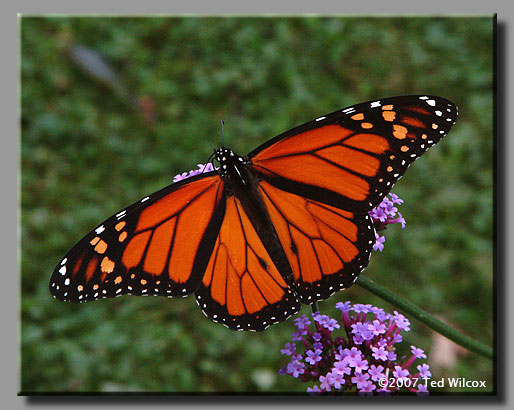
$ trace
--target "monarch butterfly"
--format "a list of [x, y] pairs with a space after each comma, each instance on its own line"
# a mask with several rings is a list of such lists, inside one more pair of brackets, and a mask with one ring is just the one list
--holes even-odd
[[457, 118], [457, 106], [444, 98], [426, 95], [394, 97], [362, 103], [322, 116], [279, 135], [253, 150], [246, 156], [240, 156], [222, 145], [213, 152], [219, 168], [172, 184], [144, 198], [104, 221], [75, 245], [58, 264], [50, 279], [49, 290], [54, 297], [65, 301], [82, 302], [128, 294], [138, 295], [185, 296], [195, 292], [197, 303], [207, 317], [231, 329], [260, 331], [297, 313], [302, 304], [312, 304], [352, 285], [368, 263], [375, 238], [375, 230], [368, 212], [379, 204], [414, 160], [435, 144], [450, 130]]

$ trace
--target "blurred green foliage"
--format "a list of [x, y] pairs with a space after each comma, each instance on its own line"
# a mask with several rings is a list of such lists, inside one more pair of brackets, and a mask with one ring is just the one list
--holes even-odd
[[[393, 190], [406, 201], [400, 209], [407, 221], [406, 229], [389, 228], [384, 253], [375, 254], [365, 274], [478, 340], [493, 344], [493, 18], [381, 18], [355, 17], [261, 18], [127, 18], [21, 17], [21, 287], [21, 392], [129, 391], [172, 392], [304, 392], [307, 386], [288, 376], [278, 376], [278, 370], [287, 360], [278, 353], [293, 331], [292, 319], [260, 333], [235, 333], [204, 318], [192, 297], [180, 299], [125, 297], [81, 305], [67, 304], [52, 299], [47, 289], [50, 273], [68, 249], [101, 221], [134, 201], [169, 184], [174, 174], [196, 168], [220, 143], [220, 118], [225, 120], [225, 145], [243, 154], [275, 135], [318, 116], [358, 102], [394, 95], [427, 93], [444, 96], [458, 104], [461, 116], [448, 137], [422, 157]], [[118, 74], [131, 97], [87, 74], [70, 60], [69, 48], [76, 43], [100, 52]], [[457, 351], [454, 363], [431, 368], [435, 377], [458, 376], [493, 383], [493, 363], [474, 354]], [[331, 313], [337, 300], [370, 303], [392, 310], [386, 303], [355, 286], [320, 304], [323, 313]], [[404, 345], [415, 344], [434, 356], [432, 331], [415, 322]], [[155, 112], [152, 119], [151, 103], [143, 110], [137, 101], [154, 102]]]

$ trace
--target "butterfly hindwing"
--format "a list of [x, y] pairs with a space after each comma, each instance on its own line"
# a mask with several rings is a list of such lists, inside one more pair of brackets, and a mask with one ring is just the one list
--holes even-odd
[[302, 303], [308, 304], [325, 299], [334, 293], [352, 285], [360, 273], [368, 265], [372, 246], [375, 240], [375, 230], [369, 216], [365, 214], [355, 214], [281, 190], [264, 181], [259, 186], [270, 218], [275, 228], [292, 270], [296, 284], [295, 288]]
[[367, 102], [332, 113], [295, 128], [272, 139], [249, 154], [253, 166], [263, 179], [284, 190], [322, 202], [328, 203], [350, 212], [363, 213], [377, 206], [413, 161], [441, 139], [456, 121], [457, 107], [446, 99], [430, 96], [405, 96]]
[[125, 294], [146, 295], [184, 296], [195, 291], [199, 285], [223, 216], [223, 203], [219, 201], [224, 184], [216, 174], [203, 176], [167, 187], [129, 207], [106, 220], [74, 246], [57, 266], [50, 280], [50, 291], [55, 297], [65, 301], [80, 302]]
[[262, 330], [274, 323], [282, 322], [300, 309], [300, 303], [274, 264], [246, 213], [238, 199], [232, 196], [227, 199], [225, 216], [201, 285], [196, 293], [197, 303], [205, 314], [215, 322], [219, 322], [234, 330]]

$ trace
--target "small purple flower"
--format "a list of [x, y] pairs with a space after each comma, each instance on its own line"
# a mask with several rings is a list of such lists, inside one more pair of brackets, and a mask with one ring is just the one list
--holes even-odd
[[292, 341], [301, 341], [302, 339], [303, 334], [302, 331], [299, 331], [292, 334]]
[[372, 382], [368, 381], [364, 381], [361, 385], [359, 392], [359, 394], [362, 393], [372, 393], [376, 388], [376, 387]]
[[385, 378], [385, 374], [383, 373], [384, 367], [380, 365], [378, 366], [376, 366], [372, 364], [368, 370], [368, 372], [370, 375], [372, 380], [376, 382], [383, 378]]
[[336, 329], [340, 328], [340, 326], [336, 319], [330, 319], [326, 322], [325, 326], [328, 330], [333, 331]]
[[394, 203], [393, 202], [388, 200], [385, 204], [385, 210], [384, 208], [385, 213], [389, 216], [395, 216], [398, 210], [394, 205]]
[[418, 383], [417, 388], [417, 395], [428, 395], [429, 393], [427, 388], [425, 384], [421, 383]]
[[397, 327], [402, 330], [407, 331], [409, 331], [410, 321], [404, 316], [396, 311], [394, 311], [394, 319]]
[[364, 332], [369, 333], [368, 324], [366, 323], [358, 322], [351, 325], [353, 335], [360, 335], [365, 339], [364, 335], [363, 334]]
[[393, 334], [392, 343], [395, 344], [402, 342], [403, 338], [403, 336], [398, 332]]
[[380, 338], [376, 344], [379, 347], [385, 347], [383, 348], [387, 347], [388, 343], [388, 341], [384, 338]]
[[372, 354], [373, 357], [377, 360], [385, 361], [388, 360], [387, 352], [384, 347], [381, 346], [379, 347], [372, 346], [371, 349], [373, 353]]
[[305, 364], [297, 359], [293, 359], [292, 361], [288, 363], [287, 368], [287, 372], [293, 376], [293, 377], [298, 378], [301, 373], [302, 375], [305, 371]]
[[333, 372], [334, 373], [335, 372], [339, 373], [343, 375], [349, 375], [351, 374], [351, 370], [346, 359], [344, 359], [334, 363]]
[[330, 379], [332, 386], [338, 389], [342, 386], [341, 385], [345, 384], [345, 380], [344, 375], [338, 372], [334, 371], [330, 373]]
[[335, 354], [335, 358], [338, 362], [339, 361], [345, 360], [349, 353], [349, 350], [347, 349], [343, 349], [342, 346], [339, 346], [339, 348], [337, 352]]
[[360, 350], [356, 347], [352, 347], [349, 351], [346, 357], [348, 357], [348, 362], [351, 367], [355, 367], [355, 361], [360, 359], [362, 358], [362, 354]]
[[321, 341], [322, 337], [321, 333], [315, 332], [312, 336], [315, 341], [317, 342]]
[[381, 236], [377, 233], [375, 233], [376, 239], [375, 243], [373, 246], [373, 251], [378, 251], [382, 252], [384, 248], [385, 236]]
[[417, 358], [424, 358], [426, 359], [427, 357], [423, 350], [416, 347], [412, 345], [411, 346], [411, 351], [413, 355]]
[[404, 381], [407, 379], [408, 379], [409, 373], [410, 372], [406, 369], [402, 369], [402, 367], [397, 365], [396, 367], [395, 365], [395, 369], [393, 372], [393, 376]]
[[356, 373], [356, 375], [355, 376], [351, 378], [352, 383], [356, 384], [356, 385], [358, 389], [362, 388], [363, 383], [365, 383], [370, 377], [371, 376], [367, 373], [365, 372], [363, 373]]
[[313, 343], [314, 350], [315, 349], [323, 350], [323, 344], [320, 342], [317, 342]]
[[397, 358], [397, 356], [395, 352], [391, 350], [387, 352], [387, 359], [391, 361], [395, 361]]
[[383, 207], [378, 206], [368, 213], [374, 220], [377, 220], [381, 222], [385, 222], [387, 218], [387, 215]]
[[335, 306], [335, 307], [343, 312], [347, 312], [351, 310], [352, 308], [351, 302], [347, 301], [345, 302], [337, 302]]
[[419, 372], [421, 377], [424, 378], [431, 378], [432, 376], [432, 374], [429, 369], [429, 365], [425, 363], [421, 365], [419, 365], [416, 367]]
[[393, 203], [402, 204], [403, 204], [404, 200], [398, 197], [398, 195], [394, 194], [390, 194], [391, 200]]
[[315, 386], [309, 387], [307, 388], [307, 392], [310, 393], [321, 393], [322, 391], [318, 385], [313, 385]]
[[368, 313], [372, 311], [373, 306], [369, 304], [354, 304], [354, 311], [357, 313]]
[[306, 356], [305, 361], [312, 365], [313, 365], [322, 360], [322, 357], [319, 355], [323, 352], [322, 351], [321, 349], [316, 349], [315, 351], [309, 350], [306, 352], [307, 358]]
[[302, 329], [302, 330], [312, 323], [311, 322], [306, 315], [303, 315], [299, 317], [294, 319], [294, 321], [298, 329]]
[[355, 371], [356, 375], [358, 373], [362, 373], [363, 371], [368, 369], [368, 361], [363, 359], [356, 359], [354, 362]]
[[294, 354], [296, 350], [296, 344], [292, 343], [286, 343], [285, 348], [281, 350], [281, 353], [284, 355], [290, 356]]
[[400, 223], [402, 227], [402, 229], [405, 229], [406, 224], [406, 220], [403, 218], [402, 214], [398, 212], [398, 217], [394, 219], [389, 220], [390, 225], [391, 224], [396, 223]]
[[381, 321], [379, 320], [374, 320], [373, 323], [368, 325], [368, 330], [371, 331], [373, 336], [377, 336], [386, 332], [386, 328], [385, 324], [381, 323]]
[[331, 385], [331, 380], [332, 376], [329, 372], [326, 376], [321, 375], [319, 378], [320, 384], [320, 389], [324, 391], [330, 391], [332, 386]]

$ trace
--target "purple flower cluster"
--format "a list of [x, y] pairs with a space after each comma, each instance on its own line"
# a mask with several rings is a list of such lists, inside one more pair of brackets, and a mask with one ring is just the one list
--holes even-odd
[[184, 179], [189, 178], [193, 176], [212, 171], [219, 168], [215, 168], [212, 163], [208, 163], [206, 164], [197, 164], [197, 165], [199, 169], [195, 170], [190, 170], [190, 171], [175, 175], [173, 179], [173, 182], [178, 182]]
[[[278, 372], [283, 375], [290, 375], [304, 382], [316, 382], [312, 387], [307, 388], [308, 393], [335, 393], [346, 392], [370, 395], [375, 394], [388, 394], [402, 392], [415, 392], [419, 394], [428, 394], [425, 381], [432, 376], [427, 363], [418, 364], [415, 370], [411, 369], [416, 359], [427, 359], [424, 351], [411, 345], [411, 355], [405, 358], [398, 359], [395, 345], [402, 341], [402, 332], [410, 331], [410, 322], [406, 317], [396, 311], [392, 314], [386, 313], [383, 309], [367, 304], [357, 304], [353, 305], [349, 302], [338, 302], [335, 307], [342, 311], [341, 324], [336, 320], [316, 312], [312, 313], [313, 322], [305, 315], [295, 319], [297, 330], [293, 335], [291, 343], [287, 343], [280, 353], [290, 357], [290, 361]], [[339, 337], [333, 333], [342, 327], [344, 331]], [[303, 347], [304, 353], [297, 351], [297, 341]]]
[[386, 196], [378, 206], [368, 213], [373, 220], [376, 231], [376, 242], [373, 247], [373, 251], [382, 251], [384, 248], [385, 236], [380, 236], [377, 232], [386, 229], [388, 224], [400, 223], [403, 230], [405, 227], [406, 221], [395, 205], [401, 205], [404, 201], [395, 194], [390, 194], [391, 200]]

